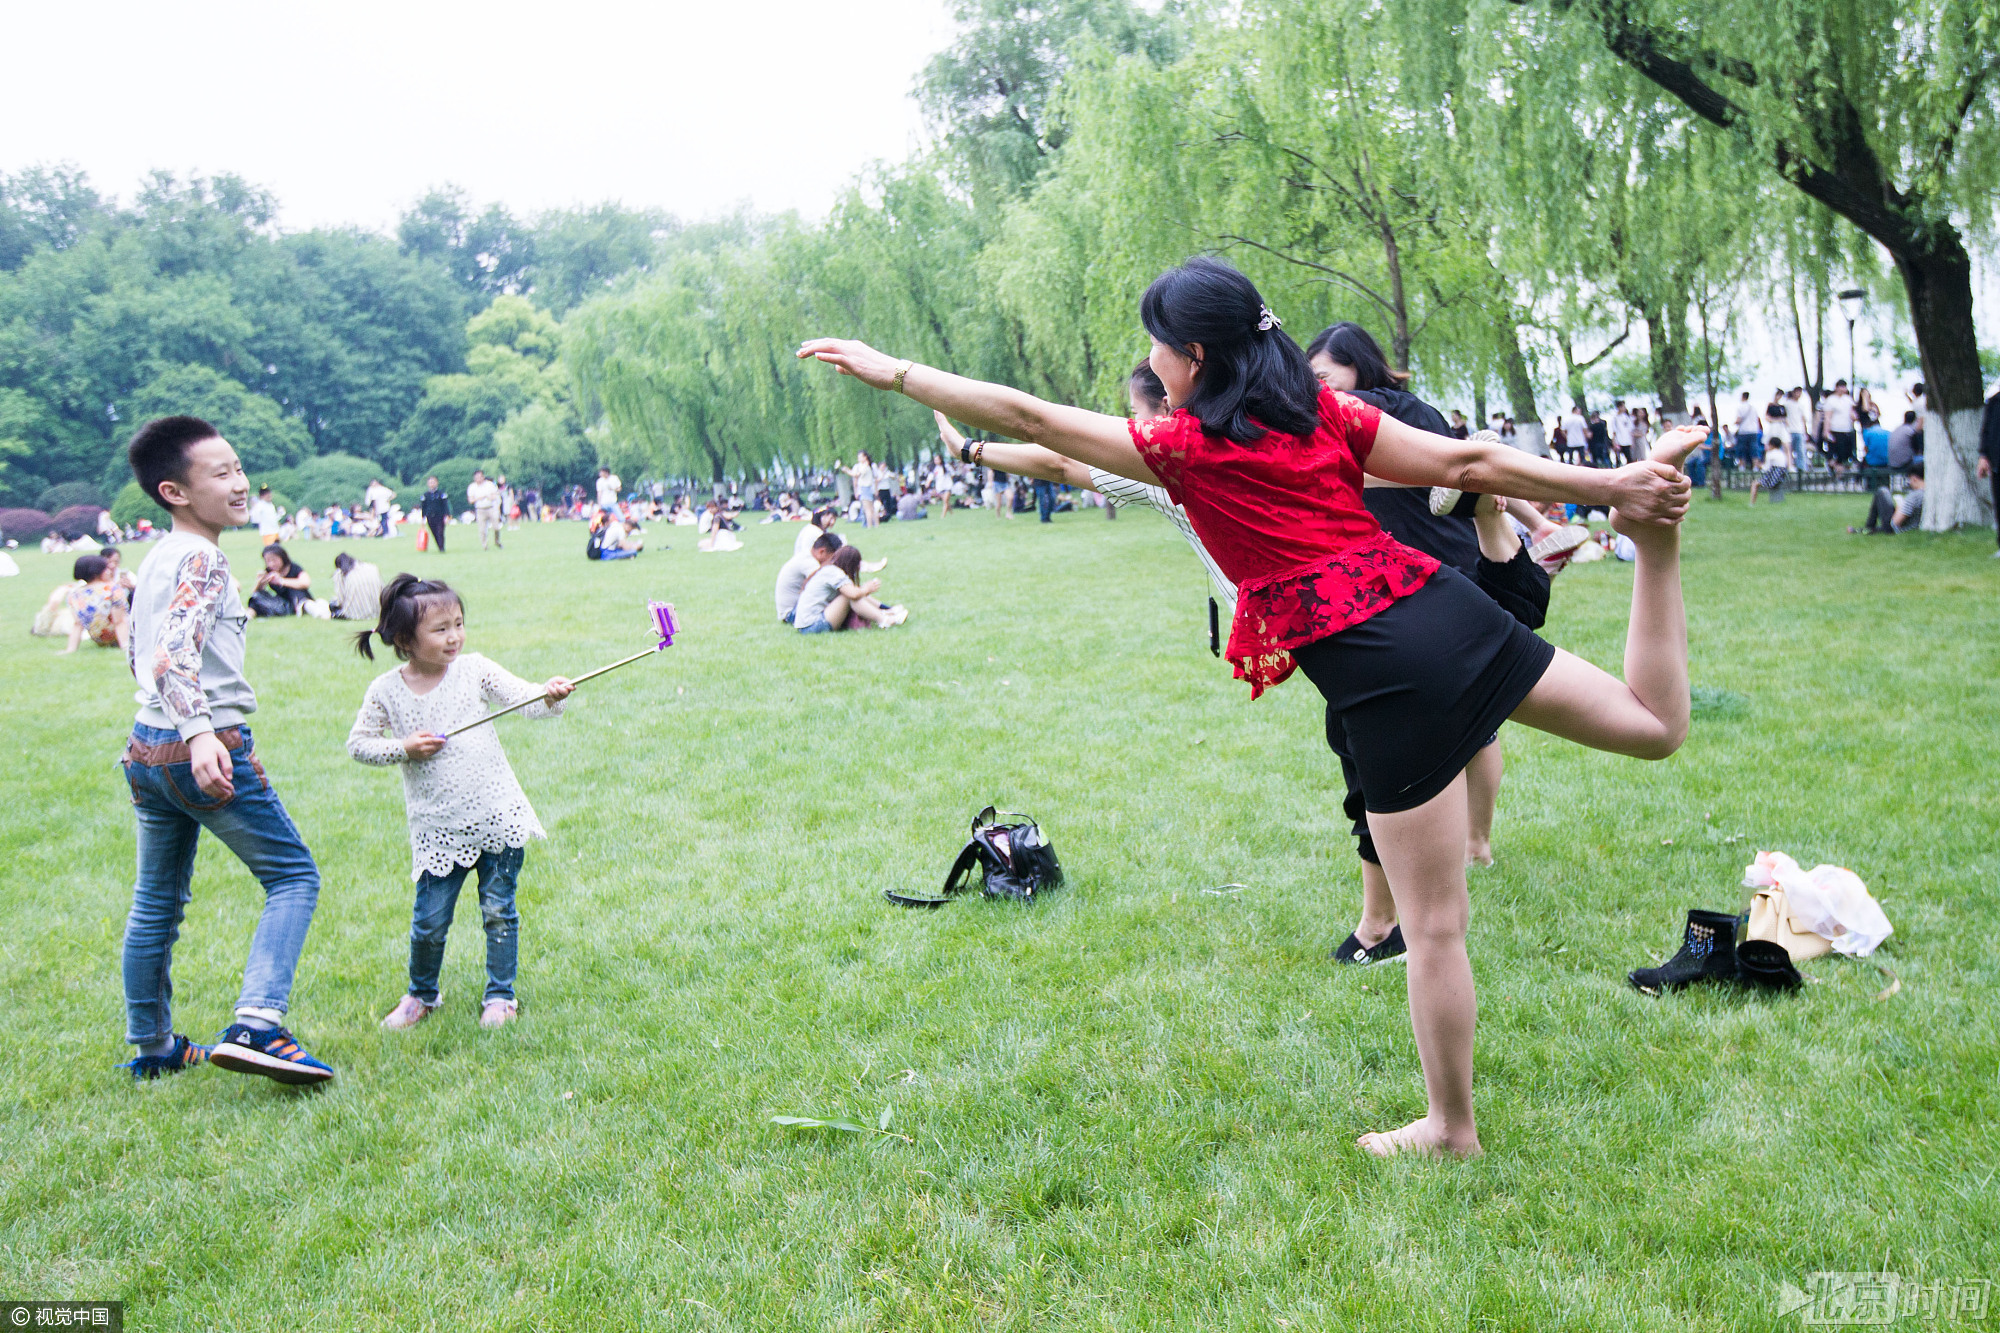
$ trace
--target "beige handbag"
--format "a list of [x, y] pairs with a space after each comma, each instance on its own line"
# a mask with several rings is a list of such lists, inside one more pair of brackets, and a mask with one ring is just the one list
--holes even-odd
[[1833, 949], [1830, 940], [1811, 931], [1799, 929], [1793, 919], [1785, 888], [1776, 885], [1757, 889], [1752, 895], [1746, 939], [1767, 941], [1780, 945], [1794, 963], [1825, 955]]

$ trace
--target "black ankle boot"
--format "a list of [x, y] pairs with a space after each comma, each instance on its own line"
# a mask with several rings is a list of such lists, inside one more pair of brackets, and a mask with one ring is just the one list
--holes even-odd
[[1657, 995], [1664, 989], [1677, 990], [1695, 981], [1735, 981], [1737, 973], [1735, 938], [1737, 919], [1734, 915], [1694, 909], [1689, 911], [1680, 951], [1661, 967], [1634, 970], [1627, 975], [1630, 983], [1644, 993]]

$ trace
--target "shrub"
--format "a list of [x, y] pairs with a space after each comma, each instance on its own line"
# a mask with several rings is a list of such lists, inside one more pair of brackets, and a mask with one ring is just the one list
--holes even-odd
[[82, 481], [71, 481], [56, 484], [43, 489], [36, 500], [35, 507], [51, 514], [69, 507], [83, 505], [105, 508], [105, 496], [95, 484]]
[[50, 515], [43, 511], [25, 508], [0, 509], [0, 538], [25, 542], [38, 540], [49, 533], [51, 527]]
[[133, 480], [126, 483], [115, 498], [111, 506], [112, 518], [123, 528], [130, 528], [142, 519], [150, 520], [155, 526], [163, 529], [170, 526], [170, 517], [162, 507]]
[[98, 516], [105, 511], [103, 506], [79, 504], [66, 507], [54, 514], [49, 521], [50, 529], [72, 540], [79, 536], [95, 536], [97, 527]]
[[307, 459], [291, 471], [286, 490], [300, 503], [319, 511], [330, 504], [353, 506], [361, 503], [370, 479], [381, 478], [394, 488], [397, 478], [383, 466], [352, 455], [336, 453]]

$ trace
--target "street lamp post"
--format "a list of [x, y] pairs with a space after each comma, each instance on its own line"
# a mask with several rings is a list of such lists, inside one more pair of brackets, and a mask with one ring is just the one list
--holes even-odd
[[1848, 326], [1850, 346], [1850, 387], [1857, 397], [1859, 392], [1856, 368], [1854, 328], [1865, 301], [1866, 292], [1860, 289], [1847, 289], [1837, 293]]

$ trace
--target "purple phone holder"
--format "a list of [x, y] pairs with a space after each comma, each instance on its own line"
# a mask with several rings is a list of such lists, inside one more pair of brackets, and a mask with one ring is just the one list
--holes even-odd
[[674, 636], [679, 627], [671, 604], [660, 602], [649, 602], [649, 608], [653, 616], [660, 641], [657, 646], [656, 650], [672, 646]]

